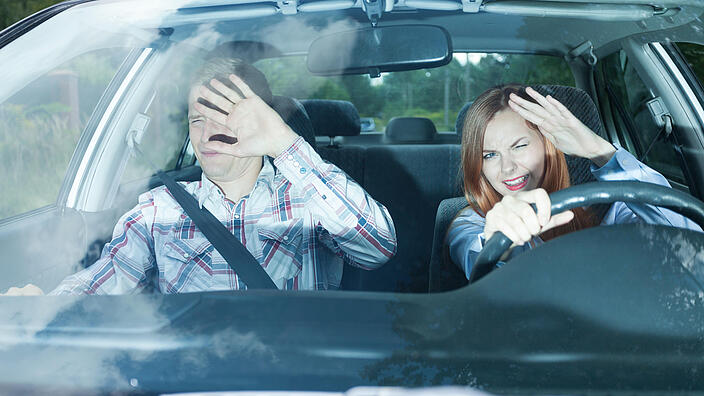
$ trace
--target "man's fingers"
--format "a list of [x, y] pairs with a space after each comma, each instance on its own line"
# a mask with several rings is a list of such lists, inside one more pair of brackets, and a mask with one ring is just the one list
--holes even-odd
[[569, 223], [574, 217], [574, 213], [571, 211], [566, 211], [551, 217], [548, 223], [540, 232], [544, 232], [553, 228]]
[[24, 296], [41, 295], [45, 295], [42, 289], [32, 284], [29, 284], [21, 288], [15, 287], [10, 287], [7, 292], [1, 295], [8, 296]]
[[214, 92], [205, 86], [200, 86], [199, 90], [200, 96], [219, 108], [225, 113], [230, 113], [234, 104], [233, 102], [227, 99], [221, 95]]
[[245, 98], [247, 95], [243, 96], [239, 93], [227, 86], [219, 80], [215, 79], [210, 79], [210, 85], [218, 92], [228, 100], [233, 103], [236, 103]]
[[199, 113], [205, 117], [222, 125], [225, 126], [227, 125], [227, 115], [224, 114], [216, 110], [210, 108], [201, 103], [198, 102], [194, 103], [194, 107]]
[[238, 89], [243, 93], [245, 98], [249, 98], [257, 96], [245, 82], [239, 77], [233, 74], [230, 74], [229, 78]]

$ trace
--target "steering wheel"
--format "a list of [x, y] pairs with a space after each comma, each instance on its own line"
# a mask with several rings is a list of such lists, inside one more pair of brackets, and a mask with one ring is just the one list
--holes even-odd
[[[630, 182], [597, 182], [585, 183], [549, 194], [551, 205], [551, 216], [573, 208], [603, 203], [624, 202], [635, 202], [649, 204], [670, 209], [689, 218], [704, 228], [704, 203], [688, 194], [668, 187], [650, 183], [628, 181]], [[469, 277], [470, 284], [480, 279], [492, 271], [502, 255], [511, 245], [512, 241], [501, 232], [496, 232], [487, 242], [478, 257]]]

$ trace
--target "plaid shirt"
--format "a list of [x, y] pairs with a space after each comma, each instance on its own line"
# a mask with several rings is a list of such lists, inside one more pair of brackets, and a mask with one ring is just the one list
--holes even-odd
[[[339, 287], [344, 263], [367, 269], [376, 269], [394, 255], [396, 248], [395, 230], [390, 215], [384, 206], [376, 202], [356, 183], [337, 167], [323, 161], [310, 145], [299, 137], [293, 145], [271, 162], [267, 156], [252, 192], [235, 203], [225, 198], [220, 189], [203, 175], [202, 181], [183, 184], [185, 188], [235, 235], [253, 255], [280, 289], [334, 289]], [[88, 268], [66, 278], [51, 294], [116, 294], [137, 292], [155, 281], [161, 293], [246, 289], [245, 285], [172, 197], [163, 185], [141, 195], [137, 206], [121, 218], [115, 228], [112, 240], [104, 248], [100, 259]]]

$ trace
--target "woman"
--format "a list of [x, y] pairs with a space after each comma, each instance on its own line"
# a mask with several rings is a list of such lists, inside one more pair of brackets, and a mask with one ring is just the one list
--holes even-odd
[[[670, 186], [664, 177], [640, 162], [627, 151], [604, 140], [579, 121], [565, 106], [550, 96], [544, 97], [535, 90], [517, 85], [508, 85], [490, 89], [477, 98], [468, 112], [463, 125], [462, 163], [465, 196], [469, 204], [453, 221], [447, 237], [451, 259], [462, 267], [468, 278], [484, 242], [499, 230], [514, 242], [509, 257], [562, 234], [596, 225], [600, 222], [590, 211], [581, 208], [551, 216], [548, 193], [569, 187], [569, 175], [564, 154], [590, 159], [592, 163], [591, 171], [598, 181], [640, 181]], [[701, 230], [695, 223], [672, 211], [643, 204], [617, 202], [610, 207], [600, 224], [632, 223], [638, 221]], [[531, 208], [530, 203], [536, 204], [537, 213]]]

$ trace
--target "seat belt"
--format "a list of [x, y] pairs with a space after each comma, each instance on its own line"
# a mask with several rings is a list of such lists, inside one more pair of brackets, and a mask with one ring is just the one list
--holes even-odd
[[278, 289], [272, 280], [261, 265], [236, 237], [209, 211], [205, 207], [201, 208], [196, 199], [179, 184], [162, 170], [156, 167], [139, 149], [137, 143], [131, 146], [152, 168], [157, 169], [156, 174], [182, 208], [208, 240], [227, 262], [230, 267], [243, 281], [249, 289]]

